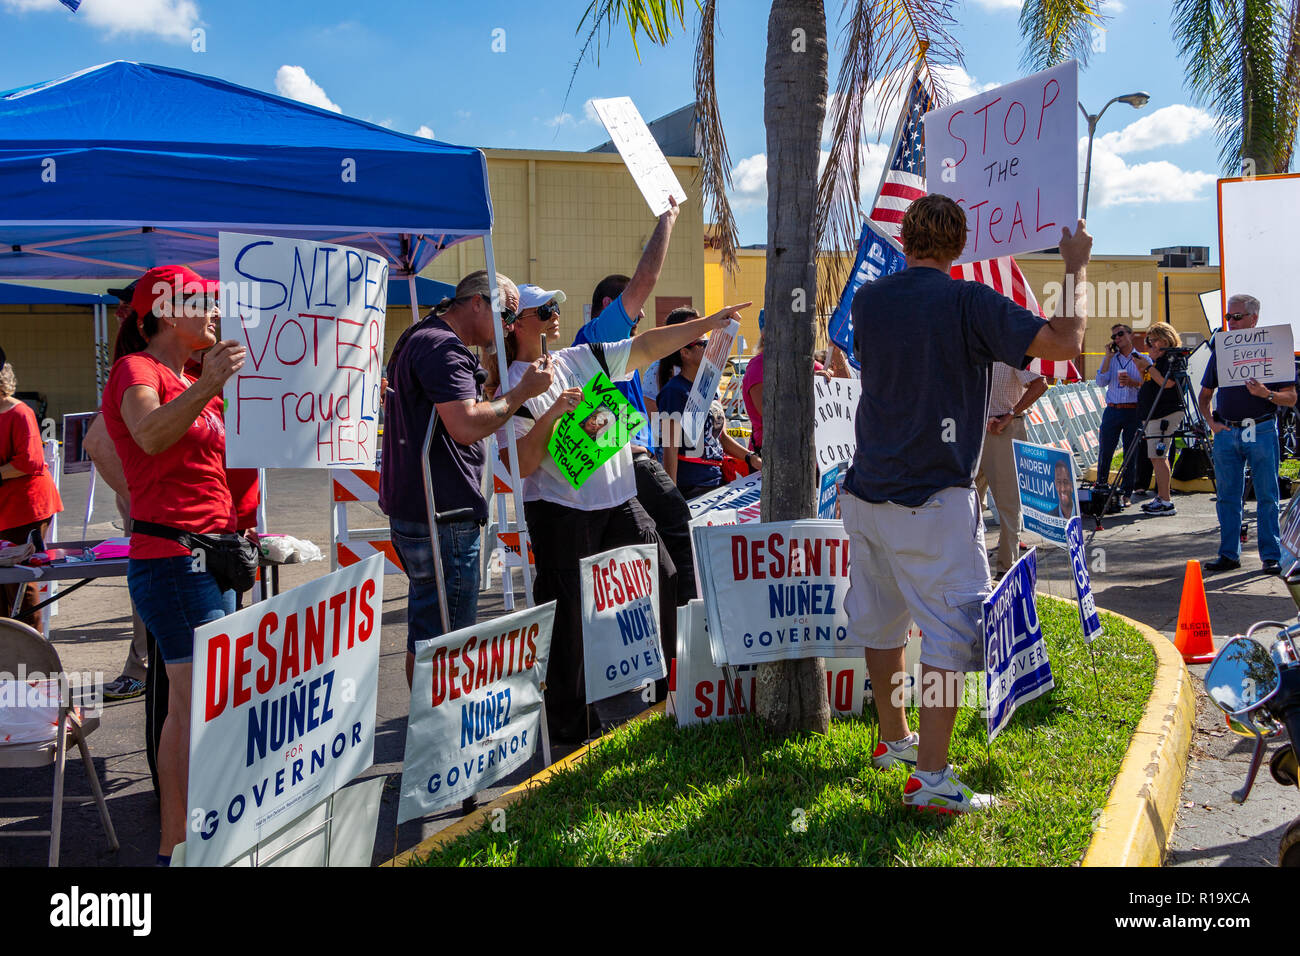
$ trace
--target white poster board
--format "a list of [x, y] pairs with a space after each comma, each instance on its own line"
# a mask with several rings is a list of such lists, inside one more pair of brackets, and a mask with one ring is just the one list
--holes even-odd
[[1221, 290], [1217, 289], [1208, 292], [1200, 293], [1198, 297], [1206, 320], [1207, 328], [1207, 336], [1211, 335], [1223, 326], [1224, 303]]
[[697, 570], [706, 607], [711, 648], [715, 664], [746, 664], [811, 657], [849, 657], [863, 655], [864, 645], [850, 630], [844, 601], [849, 585], [849, 540], [840, 521], [806, 519], [790, 521], [692, 528]]
[[1220, 330], [1215, 337], [1216, 367], [1219, 387], [1243, 386], [1252, 379], [1261, 383], [1289, 383], [1295, 380], [1293, 329], [1289, 324]]
[[378, 450], [379, 385], [384, 359], [384, 335], [388, 282], [388, 260], [372, 253], [332, 243], [221, 232], [219, 238], [223, 339], [235, 339], [248, 350], [244, 366], [225, 384], [227, 464], [231, 467], [374, 469]]
[[613, 549], [581, 560], [579, 566], [583, 613], [583, 640], [586, 698], [589, 704], [668, 676], [662, 649], [658, 604], [658, 554], [655, 545], [640, 545]]
[[956, 264], [1007, 255], [1041, 251], [1058, 245], [1062, 228], [1075, 229], [1078, 209], [1077, 62], [1070, 61], [924, 115], [927, 189], [951, 197], [965, 208], [969, 230], [967, 244]]
[[521, 767], [532, 756], [537, 745], [543, 703], [541, 685], [545, 681], [556, 605], [550, 602], [417, 643], [398, 815], [399, 824], [464, 800]]
[[855, 379], [833, 378], [829, 380], [815, 374], [814, 435], [818, 468], [822, 473], [842, 463], [851, 462], [856, 448], [855, 417], [861, 392], [861, 382]]
[[692, 449], [700, 449], [702, 433], [709, 420], [709, 411], [717, 391], [723, 369], [729, 356], [739, 328], [739, 322], [733, 319], [726, 328], [716, 331], [709, 336], [705, 352], [695, 378], [682, 415], [682, 424], [685, 443]]
[[672, 195], [679, 205], [686, 201], [687, 196], [653, 136], [630, 97], [619, 97], [604, 99], [592, 99], [591, 103], [656, 218], [669, 209], [668, 196]]
[[221, 866], [227, 864], [353, 779], [373, 762], [384, 566], [378, 553], [361, 562], [312, 581], [196, 629], [191, 700], [187, 859], [190, 866]]
[[[1300, 224], [1295, 213], [1300, 209], [1300, 173], [1283, 176], [1220, 180], [1218, 186], [1222, 288], [1226, 297], [1237, 294], [1253, 295], [1261, 304], [1259, 324], [1263, 325], [1288, 324], [1295, 330], [1300, 330], [1300, 293], [1294, 281], [1296, 247], [1300, 247]], [[1216, 330], [1222, 324], [1221, 319], [1211, 326]]]

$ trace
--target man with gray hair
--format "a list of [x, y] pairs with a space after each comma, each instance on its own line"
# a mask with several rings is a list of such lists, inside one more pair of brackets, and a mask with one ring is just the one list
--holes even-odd
[[[1220, 528], [1220, 544], [1217, 559], [1205, 562], [1204, 568], [1212, 573], [1240, 568], [1242, 513], [1245, 467], [1249, 463], [1257, 502], [1258, 551], [1264, 574], [1279, 574], [1280, 551], [1278, 474], [1280, 453], [1277, 425], [1277, 407], [1294, 407], [1298, 398], [1292, 375], [1286, 381], [1267, 384], [1251, 379], [1244, 385], [1219, 387], [1213, 339], [1210, 359], [1202, 379], [1197, 403], [1213, 434], [1212, 454], [1216, 488], [1216, 507]], [[1251, 295], [1237, 294], [1229, 297], [1223, 330], [1234, 331], [1256, 327], [1259, 317], [1260, 301]], [[1217, 387], [1218, 395], [1213, 413], [1210, 400]]]

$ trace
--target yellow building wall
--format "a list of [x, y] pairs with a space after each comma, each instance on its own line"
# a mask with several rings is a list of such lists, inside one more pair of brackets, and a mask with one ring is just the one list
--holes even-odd
[[[495, 218], [493, 237], [497, 269], [519, 284], [529, 282], [565, 292], [569, 299], [561, 308], [561, 339], [567, 345], [584, 322], [584, 311], [599, 280], [610, 273], [632, 274], [657, 222], [618, 154], [509, 150], [486, 150]], [[687, 297], [698, 310], [705, 307], [702, 206], [696, 181], [700, 162], [692, 158], [668, 158], [688, 195], [675, 224], [668, 255], [652, 297], [644, 309], [648, 321], [641, 328], [653, 327], [655, 297]], [[485, 267], [481, 241], [473, 240], [450, 248], [424, 271], [425, 276], [454, 284], [464, 275]]]
[[[48, 403], [47, 414], [61, 430], [63, 414], [97, 410], [96, 390], [93, 310], [88, 306], [40, 305], [0, 305], [0, 341], [15, 372], [19, 392], [37, 392], [44, 395]], [[116, 333], [116, 323], [110, 310], [109, 322], [111, 335]]]
[[[1191, 332], [1207, 337], [1211, 329], [1207, 322], [1199, 298], [1200, 293], [1216, 290], [1221, 286], [1220, 269], [1216, 266], [1179, 269], [1159, 269], [1157, 295], [1162, 320], [1170, 322], [1181, 334]], [[1169, 281], [1169, 312], [1172, 317], [1165, 317], [1164, 286], [1167, 277]], [[1215, 315], [1222, 306], [1217, 304], [1212, 311]]]

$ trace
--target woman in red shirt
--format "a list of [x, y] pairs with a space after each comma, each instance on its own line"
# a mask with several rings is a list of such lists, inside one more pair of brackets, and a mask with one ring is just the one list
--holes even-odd
[[[38, 423], [30, 407], [13, 397], [17, 387], [13, 366], [6, 362], [0, 372], [0, 510], [0, 538], [16, 544], [24, 542], [32, 530], [38, 530], [43, 541], [46, 536], [52, 516], [64, 510], [61, 499], [45, 462]], [[38, 603], [36, 585], [6, 584], [3, 589], [5, 604], [3, 614], [8, 617], [19, 589], [23, 589], [22, 609], [27, 612]], [[38, 631], [43, 629], [44, 611], [38, 611], [23, 619]]]
[[[234, 340], [217, 342], [219, 314], [216, 285], [182, 266], [152, 268], [136, 284], [131, 305], [143, 348], [116, 361], [105, 389], [102, 413], [128, 482], [132, 523], [148, 522], [187, 532], [226, 533], [234, 531], [235, 509], [226, 478], [222, 393], [226, 381], [243, 365], [246, 350]], [[196, 568], [191, 552], [174, 540], [132, 531], [127, 583], [136, 609], [154, 636], [169, 679], [168, 711], [157, 752], [161, 811], [160, 863], [169, 863], [172, 847], [186, 839], [190, 696], [195, 629], [234, 611], [234, 591], [221, 591], [212, 575]], [[197, 350], [208, 350], [199, 376], [185, 375], [186, 360]]]

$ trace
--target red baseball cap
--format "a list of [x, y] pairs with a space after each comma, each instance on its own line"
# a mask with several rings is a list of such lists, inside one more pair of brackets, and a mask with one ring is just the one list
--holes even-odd
[[199, 293], [214, 293], [219, 291], [220, 285], [216, 280], [204, 279], [191, 269], [180, 265], [167, 265], [149, 269], [134, 285], [131, 301], [132, 308], [138, 317], [146, 316], [162, 298], [179, 295], [183, 297]]

